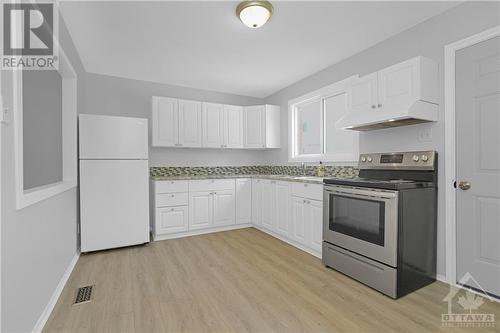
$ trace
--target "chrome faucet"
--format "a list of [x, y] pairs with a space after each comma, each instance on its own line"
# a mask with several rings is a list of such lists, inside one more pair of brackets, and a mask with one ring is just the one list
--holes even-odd
[[301, 167], [302, 175], [305, 176], [306, 174], [306, 166], [305, 162], [303, 162], [301, 163]]

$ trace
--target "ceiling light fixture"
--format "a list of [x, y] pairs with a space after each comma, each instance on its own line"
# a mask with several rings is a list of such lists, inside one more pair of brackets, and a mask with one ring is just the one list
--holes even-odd
[[272, 15], [273, 11], [273, 5], [268, 1], [243, 1], [237, 6], [236, 10], [236, 14], [245, 25], [251, 28], [258, 28], [264, 25], [269, 19]]

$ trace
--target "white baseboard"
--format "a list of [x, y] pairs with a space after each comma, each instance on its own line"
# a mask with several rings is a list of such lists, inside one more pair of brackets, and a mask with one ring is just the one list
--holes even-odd
[[218, 232], [225, 231], [233, 230], [252, 227], [252, 224], [248, 223], [243, 224], [224, 226], [216, 227], [204, 229], [189, 231], [185, 232], [181, 232], [173, 234], [154, 235], [154, 241], [158, 241], [186, 237], [199, 235]]
[[441, 274], [437, 274], [436, 277], [437, 280], [447, 284], [449, 284], [449, 282], [447, 280], [446, 276], [445, 276]]
[[261, 225], [257, 225], [253, 224], [252, 226], [257, 229], [274, 237], [295, 247], [314, 256], [319, 258], [321, 260], [322, 256], [321, 252], [318, 252], [295, 241], [289, 239], [263, 227]]
[[41, 315], [33, 328], [32, 333], [37, 333], [41, 332], [43, 328], [50, 316], [71, 274], [79, 258], [80, 254], [76, 253], [72, 259], [65, 272], [60, 280], [49, 301]]

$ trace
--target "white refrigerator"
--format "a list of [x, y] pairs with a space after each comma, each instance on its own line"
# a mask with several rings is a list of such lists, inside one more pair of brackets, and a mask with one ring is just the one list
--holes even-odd
[[149, 178], [148, 155], [148, 119], [80, 114], [79, 119], [79, 160], [80, 182], [80, 220], [81, 252], [87, 252], [146, 243], [150, 241], [149, 236]]

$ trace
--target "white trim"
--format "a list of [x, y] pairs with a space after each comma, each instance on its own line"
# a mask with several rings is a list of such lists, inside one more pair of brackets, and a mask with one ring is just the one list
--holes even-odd
[[478, 43], [496, 36], [500, 36], [500, 25], [453, 43], [446, 45], [444, 49], [445, 75], [445, 148], [445, 207], [446, 229], [446, 281], [452, 285], [456, 285], [456, 191], [452, 184], [456, 178], [456, 167], [455, 116], [455, 56], [457, 51], [464, 48]]
[[[357, 163], [358, 151], [356, 151], [351, 154], [327, 154], [323, 153], [319, 154], [298, 155], [296, 151], [296, 133], [295, 129], [297, 126], [294, 115], [296, 111], [297, 105], [314, 102], [319, 100], [324, 104], [324, 99], [347, 91], [347, 87], [350, 83], [359, 78], [359, 75], [354, 75], [347, 78], [288, 101], [288, 162], [319, 162], [317, 161], [342, 163], [346, 162], [354, 164]], [[322, 111], [320, 116], [321, 118], [320, 122], [322, 126], [320, 129], [321, 145], [321, 150], [324, 151], [324, 115]]]
[[247, 224], [242, 224], [216, 227], [204, 229], [190, 231], [168, 234], [154, 235], [154, 241], [160, 241], [164, 240], [180, 238], [193, 236], [206, 234], [225, 231], [240, 229], [252, 227], [252, 223], [245, 223]]
[[80, 255], [79, 253], [75, 253], [75, 254], [59, 282], [50, 299], [38, 320], [32, 330], [33, 333], [37, 333], [42, 331], [44, 326], [49, 318], [68, 280], [78, 260]]
[[77, 185], [77, 75], [65, 53], [59, 44], [59, 67], [58, 71], [62, 78], [62, 134], [63, 138], [62, 142], [63, 158], [63, 181], [56, 183], [24, 191], [23, 172], [23, 123], [22, 70], [17, 70], [13, 72], [13, 106], [14, 120], [15, 170], [16, 204], [16, 209], [21, 209], [76, 187]]

